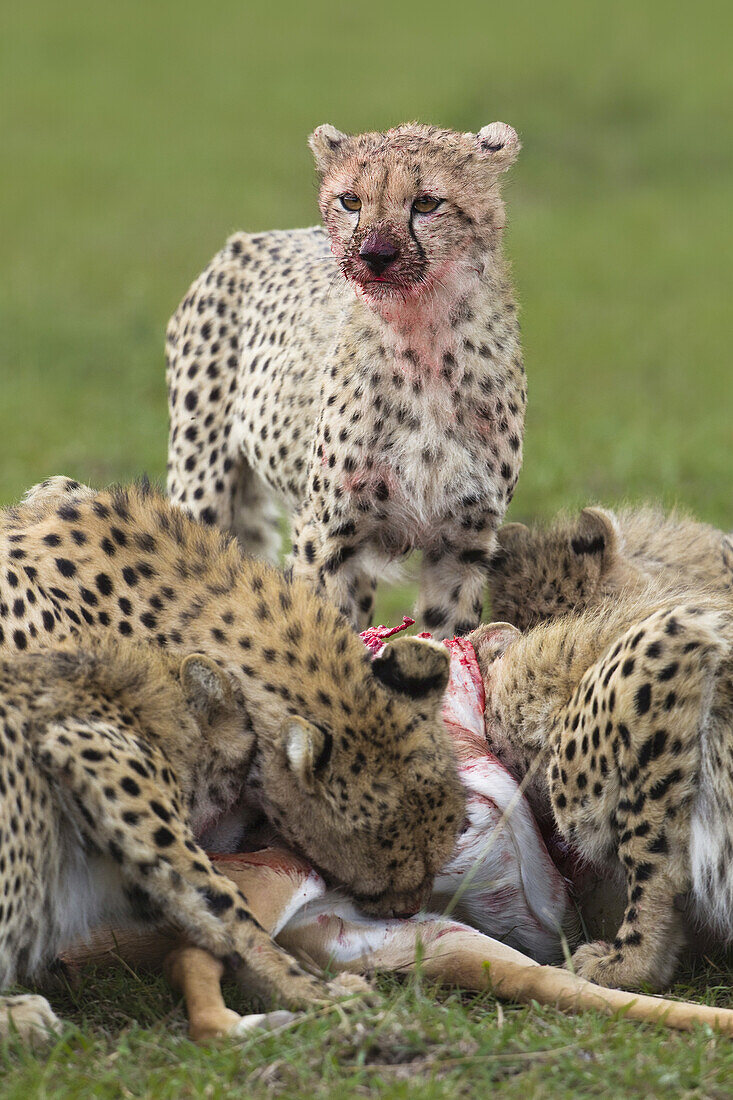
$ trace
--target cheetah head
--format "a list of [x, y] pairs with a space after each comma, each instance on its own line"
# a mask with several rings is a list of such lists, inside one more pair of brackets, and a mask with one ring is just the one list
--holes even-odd
[[521, 632], [514, 626], [506, 622], [493, 622], [482, 625], [466, 637], [473, 647], [480, 669], [484, 686], [485, 698], [485, 724], [487, 740], [491, 749], [517, 780], [521, 780], [526, 768], [511, 735], [512, 731], [503, 729], [498, 720], [492, 704], [494, 687], [501, 674], [499, 663], [504, 654], [517, 639], [521, 637]]
[[602, 594], [603, 586], [616, 566], [620, 541], [618, 526], [614, 513], [593, 507], [584, 509], [577, 518], [560, 522], [547, 529], [527, 527], [518, 523], [507, 524], [498, 530], [499, 549], [490, 564], [489, 589], [493, 616], [512, 623], [522, 631], [549, 619], [594, 605]]
[[496, 693], [502, 683], [511, 682], [512, 647], [522, 636], [522, 632], [508, 622], [493, 622], [481, 626], [466, 637], [474, 649], [482, 676], [485, 695], [485, 734], [490, 749], [518, 782], [524, 782], [524, 791], [536, 815], [543, 817], [549, 808], [544, 773], [539, 766], [544, 736], [544, 731], [524, 732], [520, 740], [517, 736], [517, 731], [506, 724], [496, 703]]
[[385, 132], [349, 136], [326, 124], [317, 128], [309, 140], [321, 178], [320, 207], [334, 255], [344, 276], [353, 284], [362, 298], [372, 306], [426, 295], [450, 285], [461, 287], [482, 274], [487, 248], [494, 244], [505, 223], [504, 209], [498, 190], [498, 176], [515, 161], [521, 145], [512, 127], [496, 121], [473, 135], [410, 123]]
[[[378, 657], [365, 663], [365, 679], [357, 698], [359, 705], [346, 720], [317, 723], [294, 714], [263, 753], [261, 774], [263, 810], [289, 843], [302, 854], [334, 885], [343, 886], [367, 912], [384, 916], [415, 913], [428, 899], [435, 873], [450, 859], [464, 815], [464, 798], [450, 739], [441, 717], [441, 702], [448, 681], [449, 657], [444, 647], [422, 639], [406, 638], [389, 642]], [[353, 699], [353, 686], [345, 684], [344, 691]]]

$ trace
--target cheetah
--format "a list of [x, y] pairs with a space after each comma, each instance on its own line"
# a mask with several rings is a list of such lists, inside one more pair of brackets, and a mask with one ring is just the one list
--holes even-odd
[[[212, 789], [237, 788], [232, 765], [252, 743], [241, 690], [215, 662], [200, 653], [177, 658], [157, 648], [109, 637], [84, 649], [70, 641], [58, 648], [0, 655], [0, 988], [41, 978], [60, 951], [104, 921], [129, 919], [140, 925], [164, 923], [183, 931], [191, 942], [234, 965], [255, 992], [302, 1008], [349, 991], [343, 984], [322, 982], [301, 970], [287, 953], [273, 943], [234, 884], [214, 866], [195, 839], [193, 829], [209, 812]], [[17, 1030], [27, 1041], [60, 1029], [60, 1023], [43, 996], [0, 997], [0, 1037]]]
[[733, 608], [714, 594], [695, 601], [660, 598], [652, 585], [644, 594], [620, 595], [612, 602], [536, 626], [525, 633], [506, 623], [491, 624], [468, 636], [476, 649], [485, 683], [487, 740], [491, 749], [525, 786], [525, 792], [539, 821], [556, 828], [579, 860], [592, 866], [602, 879], [625, 882], [626, 910], [613, 943], [597, 942], [581, 945], [572, 958], [577, 973], [599, 984], [626, 988], [663, 987], [672, 978], [685, 937], [682, 901], [691, 909], [693, 922], [726, 944], [733, 938]]
[[446, 648], [421, 638], [392, 639], [375, 662], [341, 613], [298, 578], [288, 578], [267, 563], [245, 558], [233, 538], [195, 521], [146, 484], [97, 492], [60, 477], [31, 492], [23, 504], [0, 513], [0, 648], [22, 652], [50, 648], [71, 635], [79, 641], [108, 637], [151, 644], [179, 658], [198, 651], [218, 663], [241, 694], [244, 708], [238, 750], [228, 755], [220, 778], [207, 784], [205, 801], [190, 823], [195, 837], [212, 851], [237, 850], [244, 830], [260, 815], [332, 882], [343, 886], [365, 910], [379, 915], [415, 912], [429, 894], [434, 874], [450, 856], [464, 813], [464, 800], [452, 745], [441, 718], [441, 703], [450, 671]]
[[547, 528], [529, 528], [519, 523], [506, 524], [498, 532], [499, 547], [489, 567], [489, 588], [492, 616], [525, 630], [545, 620], [601, 604], [623, 592], [644, 591], [651, 583], [660, 595], [690, 590], [714, 592], [733, 601], [733, 537], [679, 512], [666, 513], [658, 507], [648, 506], [611, 511], [596, 507], [584, 508], [576, 518], [562, 517]]
[[274, 497], [290, 511], [293, 571], [334, 602], [359, 630], [370, 624], [376, 581], [413, 549], [422, 549], [418, 617], [426, 629], [443, 638], [466, 632], [479, 624], [488, 563], [495, 547], [495, 532], [512, 497], [521, 467], [526, 388], [516, 308], [501, 243], [506, 214], [499, 190], [500, 175], [515, 161], [521, 145], [512, 127], [496, 121], [472, 135], [410, 123], [385, 132], [350, 136], [324, 124], [309, 137], [319, 175], [322, 227], [232, 236], [193, 284], [168, 325], [166, 350], [170, 421], [168, 480], [169, 498], [203, 521], [234, 533], [244, 550], [275, 562], [279, 543]]

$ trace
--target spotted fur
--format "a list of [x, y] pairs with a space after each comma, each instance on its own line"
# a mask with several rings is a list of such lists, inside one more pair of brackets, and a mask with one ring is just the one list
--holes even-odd
[[561, 518], [546, 528], [507, 524], [498, 531], [499, 548], [490, 565], [489, 581], [492, 615], [523, 630], [569, 612], [597, 606], [623, 592], [641, 592], [651, 584], [660, 595], [692, 590], [711, 591], [733, 600], [733, 539], [715, 528], [678, 512], [667, 514], [658, 508], [647, 506], [613, 512], [594, 507], [584, 509], [577, 517]]
[[[515, 304], [501, 247], [505, 216], [498, 179], [520, 151], [513, 129], [496, 122], [473, 135], [416, 125], [350, 137], [324, 125], [310, 137], [321, 179], [320, 204], [325, 228], [234, 235], [195, 281], [168, 326], [167, 351], [170, 422], [168, 489], [170, 498], [203, 521], [235, 533], [244, 550], [275, 560], [279, 541], [272, 496], [284, 502], [292, 515], [293, 569], [361, 627], [370, 621], [376, 580], [388, 565], [417, 547], [424, 551], [418, 617], [440, 637], [465, 632], [479, 622], [487, 565], [495, 546], [495, 533], [514, 491], [521, 465], [526, 389]], [[426, 194], [442, 200], [433, 212], [419, 213], [415, 201]], [[361, 208], [347, 211], [342, 200], [349, 195]]]
[[[240, 794], [229, 764], [241, 756], [247, 717], [240, 689], [212, 660], [199, 654], [177, 659], [149, 646], [109, 638], [81, 649], [70, 642], [56, 648], [0, 656], [0, 987], [41, 979], [59, 952], [103, 921], [131, 921], [144, 926], [163, 922], [183, 930], [192, 942], [235, 965], [253, 992], [298, 1006], [322, 1002], [346, 991], [337, 984], [331, 986], [302, 971], [257, 922], [240, 890], [213, 866], [191, 830], [212, 798]], [[28, 1039], [46, 1027], [57, 1031], [58, 1021], [40, 996], [25, 998], [0, 997], [0, 1035], [14, 1027]]]
[[243, 558], [233, 539], [194, 521], [147, 486], [96, 492], [60, 477], [30, 493], [24, 505], [4, 511], [0, 520], [0, 645], [22, 652], [54, 646], [63, 638], [111, 637], [151, 643], [180, 656], [200, 651], [219, 663], [242, 696], [242, 715], [238, 741], [227, 754], [221, 779], [208, 784], [191, 811], [191, 829], [213, 849], [240, 843], [244, 813], [263, 812], [278, 831], [336, 883], [342, 883], [370, 912], [389, 913], [415, 911], [428, 894], [434, 873], [450, 856], [463, 813], [463, 800], [451, 744], [440, 717], [441, 698], [448, 678], [448, 657], [440, 645], [415, 638], [393, 640], [375, 663], [341, 614], [300, 580], [289, 580], [268, 564]]
[[485, 676], [487, 733], [492, 750], [524, 781], [536, 815], [555, 826], [581, 859], [594, 864], [603, 878], [620, 869], [626, 880], [626, 913], [613, 943], [584, 944], [573, 957], [578, 973], [601, 984], [632, 988], [667, 985], [673, 975], [685, 934], [677, 896], [688, 896], [700, 923], [728, 944], [733, 940], [733, 615], [725, 601], [710, 595], [692, 603], [661, 599], [652, 588], [520, 633], [508, 624], [490, 624], [471, 635]]

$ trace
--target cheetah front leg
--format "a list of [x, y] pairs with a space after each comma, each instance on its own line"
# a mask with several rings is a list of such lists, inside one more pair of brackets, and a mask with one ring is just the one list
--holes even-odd
[[375, 596], [377, 584], [376, 579], [365, 571], [356, 576], [355, 598], [358, 616], [357, 629], [361, 631], [371, 626], [373, 622], [374, 614]]
[[253, 469], [240, 455], [228, 453], [223, 444], [213, 449], [209, 460], [199, 441], [188, 440], [185, 431], [175, 446], [170, 447], [167, 484], [171, 501], [183, 508], [197, 520], [233, 534], [245, 553], [277, 564], [280, 551], [279, 512], [266, 487]]
[[564, 715], [564, 732], [558, 744], [551, 786], [553, 805], [561, 830], [583, 845], [606, 828], [608, 846], [614, 846], [627, 878], [627, 903], [624, 918], [612, 945], [595, 943], [580, 948], [573, 958], [579, 975], [601, 984], [629, 988], [665, 986], [672, 977], [684, 939], [682, 918], [674, 903], [676, 896], [688, 893], [692, 884], [690, 856], [691, 814], [701, 783], [701, 732], [712, 695], [712, 678], [725, 647], [720, 634], [720, 618], [714, 614], [704, 615], [696, 608], [681, 607], [652, 614], [625, 632], [613, 649], [586, 673]]
[[37, 762], [53, 783], [63, 806], [92, 850], [107, 855], [118, 867], [125, 896], [136, 917], [153, 923], [168, 921], [186, 933], [194, 944], [235, 965], [238, 974], [258, 996], [296, 1010], [323, 1003], [344, 994], [342, 986], [320, 980], [303, 971], [288, 954], [276, 945], [254, 916], [243, 894], [230, 879], [219, 872], [196, 842], [180, 811], [180, 793], [167, 761], [159, 751], [142, 752], [134, 738], [107, 723], [69, 720], [48, 726], [37, 742]]
[[477, 543], [464, 543], [460, 545], [444, 542], [424, 550], [420, 578], [420, 589], [416, 612], [418, 622], [439, 638], [448, 638], [469, 633], [479, 625], [484, 600], [487, 572], [494, 540], [493, 533], [490, 540], [484, 539]]
[[641, 845], [626, 845], [621, 855], [627, 869], [627, 903], [623, 920], [612, 944], [599, 941], [586, 944], [577, 949], [572, 959], [573, 968], [578, 975], [599, 985], [627, 989], [639, 989], [644, 986], [654, 989], [661, 989], [667, 986], [673, 977], [685, 937], [682, 915], [675, 907], [675, 897], [680, 890], [660, 865], [649, 865], [648, 853], [638, 850], [634, 858], [632, 849]]
[[240, 459], [238, 467], [238, 477], [233, 490], [231, 529], [244, 553], [278, 565], [281, 545], [279, 509], [270, 491], [256, 472], [244, 459]]
[[369, 625], [373, 610], [376, 581], [363, 564], [364, 546], [358, 537], [355, 520], [348, 518], [339, 519], [327, 528], [315, 518], [310, 508], [306, 507], [293, 517], [291, 534], [293, 575], [305, 580], [319, 593], [340, 609], [358, 631]]

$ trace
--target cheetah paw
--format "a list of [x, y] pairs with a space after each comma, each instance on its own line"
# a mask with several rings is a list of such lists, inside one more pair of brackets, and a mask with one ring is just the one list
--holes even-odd
[[580, 946], [572, 957], [572, 967], [578, 976], [599, 985], [611, 988], [637, 989], [646, 984], [652, 984], [651, 977], [646, 972], [641, 973], [638, 966], [631, 965], [609, 942], [596, 941]]
[[374, 995], [373, 987], [368, 980], [359, 974], [344, 972], [339, 974], [327, 983], [329, 991], [334, 999], [356, 996], [367, 998]]
[[301, 1008], [323, 1008], [336, 1003], [353, 1001], [358, 999], [360, 1005], [371, 1003], [376, 996], [373, 988], [367, 979], [358, 974], [346, 973], [341, 973], [330, 979], [326, 980], [317, 979], [312, 988], [312, 993], [307, 1002], [295, 1003], [291, 1000], [289, 1007], [292, 1011]]
[[25, 994], [0, 998], [0, 1037], [9, 1037], [15, 1034], [24, 1042], [32, 1044], [40, 1044], [48, 1042], [63, 1031], [63, 1023], [54, 1013], [45, 997], [39, 995]]

